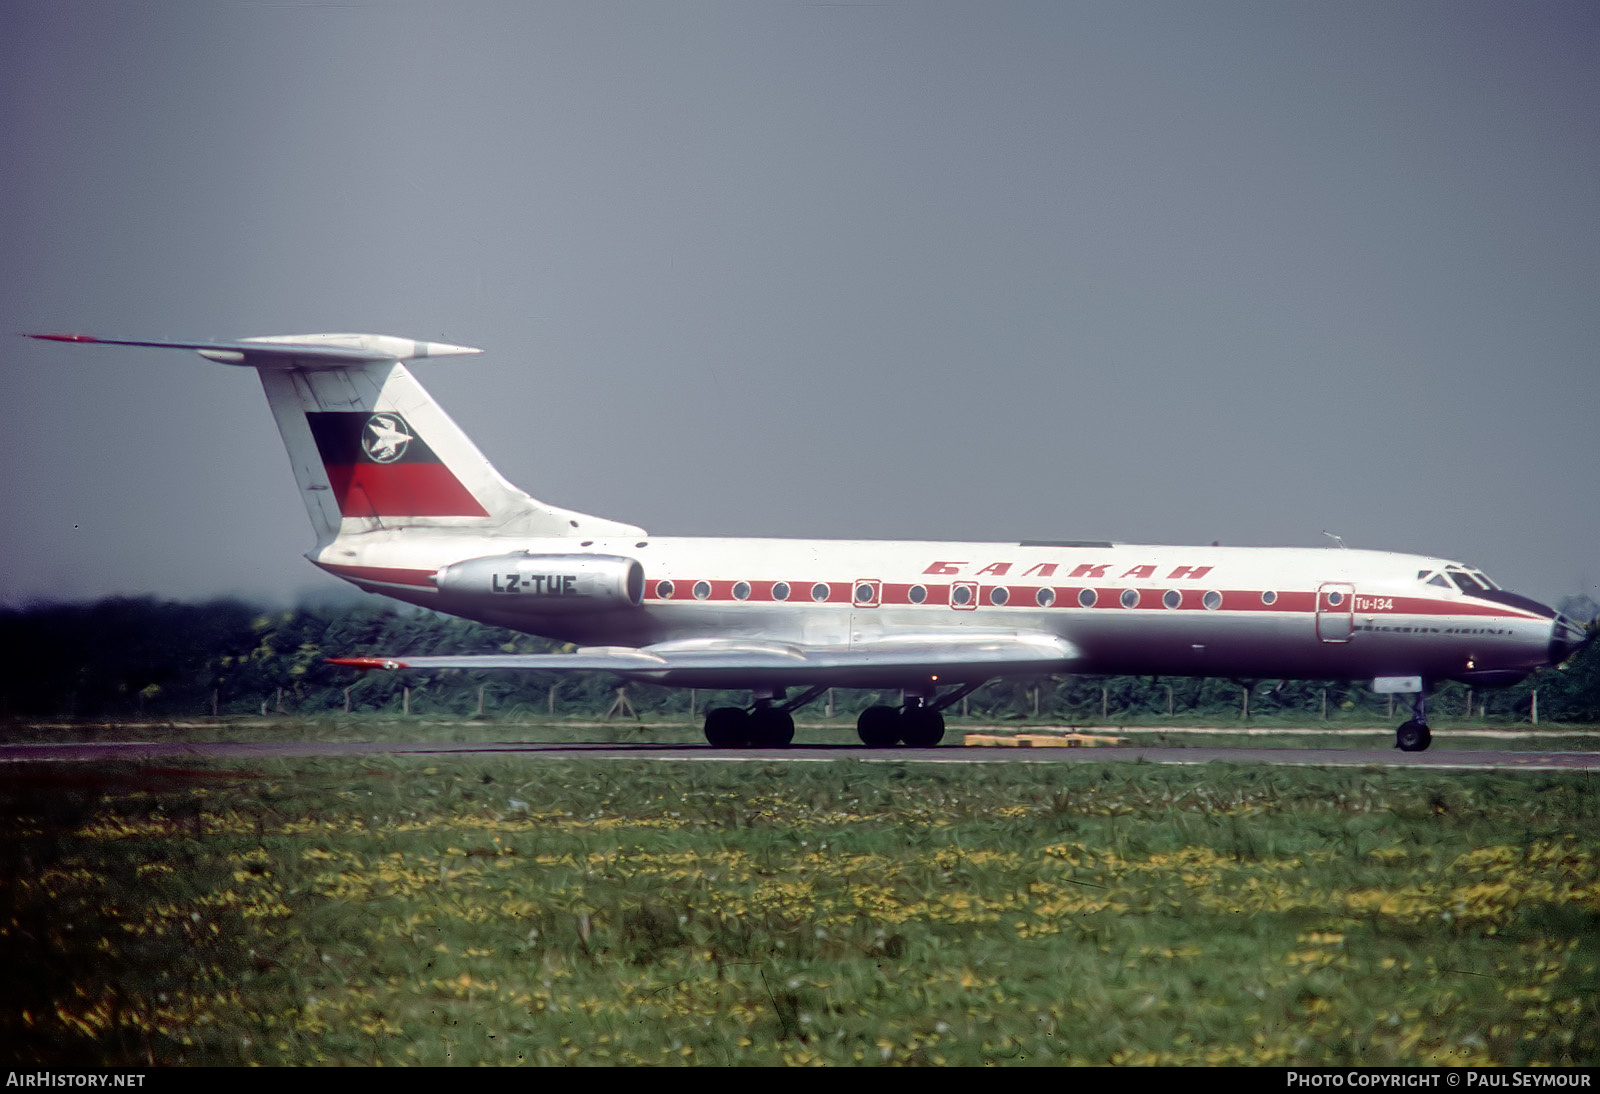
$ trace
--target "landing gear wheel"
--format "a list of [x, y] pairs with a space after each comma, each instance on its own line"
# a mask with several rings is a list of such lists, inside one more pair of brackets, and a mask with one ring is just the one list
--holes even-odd
[[792, 716], [783, 710], [768, 708], [759, 708], [748, 716], [748, 740], [751, 747], [780, 748], [788, 746], [794, 738], [794, 724]]
[[884, 705], [868, 707], [858, 717], [857, 731], [861, 741], [868, 747], [876, 748], [891, 747], [899, 741], [901, 730], [901, 721], [899, 709]]
[[905, 744], [910, 747], [924, 748], [938, 745], [943, 737], [945, 728], [942, 713], [925, 707], [908, 707], [900, 715], [900, 735]]
[[1426, 723], [1413, 719], [1399, 726], [1396, 733], [1396, 747], [1400, 750], [1408, 752], [1418, 752], [1426, 750], [1431, 743], [1431, 732]]
[[710, 710], [705, 718], [704, 731], [708, 743], [715, 747], [725, 748], [746, 746], [749, 742], [751, 732], [750, 717], [743, 709], [736, 707], [723, 707]]

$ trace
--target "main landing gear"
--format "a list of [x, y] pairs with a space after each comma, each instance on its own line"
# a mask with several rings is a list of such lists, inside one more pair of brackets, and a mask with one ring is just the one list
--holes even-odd
[[714, 747], [731, 748], [735, 747], [780, 748], [792, 744], [794, 733], [793, 711], [809, 703], [826, 691], [826, 686], [810, 688], [794, 700], [785, 702], [783, 688], [755, 693], [752, 708], [727, 707], [713, 708], [706, 716], [704, 730], [707, 741]]
[[[711, 709], [705, 717], [704, 732], [710, 746], [722, 748], [781, 748], [792, 744], [794, 733], [793, 712], [814, 700], [828, 689], [819, 685], [786, 702], [783, 688], [755, 692], [752, 708], [724, 707]], [[942, 711], [981, 686], [984, 681], [964, 685], [936, 699], [933, 695], [907, 695], [903, 707], [880, 705], [869, 707], [857, 718], [857, 733], [867, 747], [884, 748], [902, 744], [915, 748], [935, 747], [942, 741], [945, 729]]]
[[866, 746], [875, 748], [890, 747], [902, 743], [910, 747], [933, 747], [942, 741], [945, 728], [942, 713], [924, 704], [922, 698], [909, 699], [904, 707], [898, 708], [886, 705], [878, 705], [867, 708], [858, 717], [857, 729], [859, 738]]
[[1413, 717], [1399, 726], [1396, 732], [1396, 748], [1408, 752], [1417, 752], [1426, 750], [1431, 743], [1431, 734], [1426, 717], [1426, 691], [1418, 693], [1413, 705]]
[[784, 747], [791, 743], [794, 735], [793, 717], [785, 710], [769, 705], [759, 704], [751, 710], [735, 707], [716, 708], [707, 713], [704, 732], [708, 742], [715, 747], [758, 747], [763, 748]]
[[907, 695], [905, 704], [899, 708], [883, 705], [869, 707], [859, 715], [857, 726], [858, 735], [865, 746], [874, 748], [891, 747], [900, 743], [913, 748], [934, 747], [942, 741], [945, 729], [942, 711], [974, 691], [986, 680], [964, 685], [936, 699], [931, 695]]

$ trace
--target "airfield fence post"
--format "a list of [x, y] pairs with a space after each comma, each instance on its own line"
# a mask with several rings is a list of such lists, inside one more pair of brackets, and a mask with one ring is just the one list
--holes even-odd
[[1466, 707], [1464, 716], [1468, 719], [1472, 717], [1474, 706], [1474, 698], [1472, 689], [1468, 687], [1466, 693]]
[[1167, 709], [1166, 713], [1170, 718], [1174, 713], [1174, 690], [1172, 684], [1166, 685], [1167, 695]]
[[353, 686], [343, 689], [344, 701], [344, 714], [350, 714], [352, 705], [351, 694]]
[[1032, 691], [1033, 720], [1038, 721], [1040, 714], [1040, 689], [1036, 686]]
[[689, 692], [688, 721], [692, 724], [696, 719], [696, 711], [697, 689], [691, 688]]
[[1241, 688], [1241, 717], [1242, 721], [1248, 722], [1250, 715], [1250, 690], [1247, 685]]
[[616, 698], [604, 716], [604, 720], [609, 721], [614, 714], [625, 716], [632, 716], [635, 720], [639, 720], [639, 715], [627, 696], [626, 685], [615, 689]]
[[212, 706], [212, 715], [214, 719], [219, 716], [219, 689], [213, 689]]
[[1531, 724], [1535, 726], [1539, 725], [1538, 708], [1538, 689], [1534, 688], [1531, 694], [1531, 708], [1530, 712]]
[[552, 684], [549, 690], [547, 703], [548, 705], [548, 712], [551, 717], [554, 717], [556, 710], [557, 685]]
[[477, 690], [477, 705], [476, 716], [480, 717], [484, 715], [485, 685], [480, 684]]
[[1109, 705], [1109, 687], [1106, 685], [1102, 685], [1102, 722], [1109, 721], [1109, 715], [1108, 711]]
[[1327, 708], [1327, 688], [1321, 689], [1321, 719], [1324, 723], [1328, 721]]
[[1394, 711], [1394, 698], [1393, 693], [1389, 693], [1387, 697], [1387, 712], [1386, 717], [1392, 718]]
[[403, 714], [408, 717], [411, 712], [410, 706], [411, 690], [410, 685], [403, 686]]
[[826, 714], [827, 718], [831, 719], [835, 716], [834, 693], [834, 689], [829, 688], [827, 692], [826, 707]]

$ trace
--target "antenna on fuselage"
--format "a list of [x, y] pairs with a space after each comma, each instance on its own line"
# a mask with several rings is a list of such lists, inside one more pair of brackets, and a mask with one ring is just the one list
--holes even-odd
[[1321, 534], [1330, 538], [1342, 549], [1348, 549], [1341, 537], [1324, 529]]

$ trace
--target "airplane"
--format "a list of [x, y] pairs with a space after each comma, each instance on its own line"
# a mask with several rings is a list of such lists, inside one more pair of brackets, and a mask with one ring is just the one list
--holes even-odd
[[944, 710], [992, 679], [1062, 673], [1370, 681], [1375, 691], [1409, 695], [1413, 713], [1396, 731], [1396, 748], [1417, 752], [1430, 746], [1426, 696], [1444, 680], [1499, 687], [1566, 660], [1593, 637], [1577, 622], [1530, 598], [1506, 591], [1477, 569], [1443, 558], [1361, 549], [1139, 545], [1080, 540], [975, 542], [656, 537], [635, 526], [552, 506], [509, 484], [420, 385], [403, 362], [480, 353], [471, 347], [370, 334], [311, 334], [210, 342], [127, 340], [67, 334], [31, 334], [48, 341], [193, 350], [213, 361], [257, 370], [317, 537], [309, 561], [360, 588], [411, 604], [576, 645], [573, 653], [334, 657], [330, 662], [362, 669], [493, 669], [605, 671], [630, 681], [694, 688], [750, 690], [751, 704], [709, 710], [703, 732], [712, 746], [786, 747], [794, 737], [793, 713], [832, 687], [901, 691], [903, 704], [870, 706], [858, 717], [857, 732], [865, 746], [933, 747], [944, 738]]

